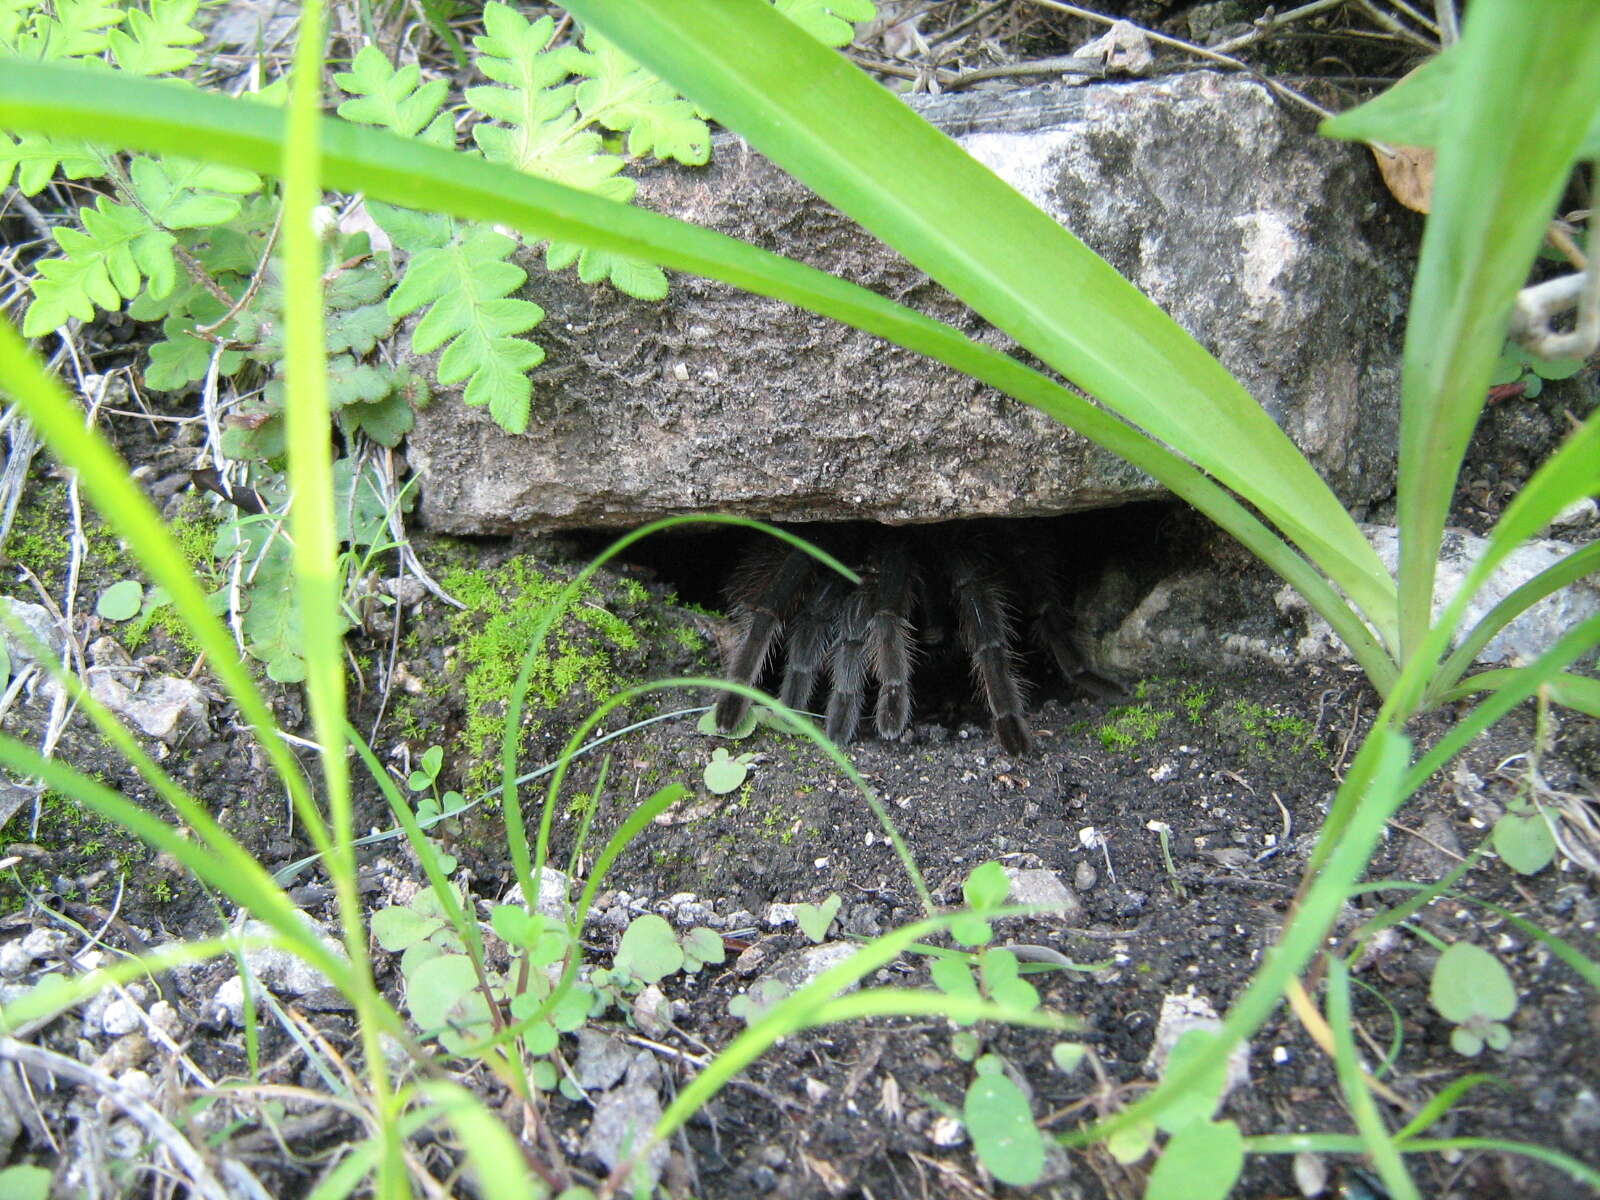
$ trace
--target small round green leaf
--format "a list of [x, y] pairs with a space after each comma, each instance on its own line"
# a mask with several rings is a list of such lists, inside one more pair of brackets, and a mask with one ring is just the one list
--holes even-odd
[[1138, 1162], [1148, 1153], [1156, 1135], [1153, 1121], [1139, 1120], [1114, 1131], [1105, 1139], [1105, 1148], [1118, 1163], [1129, 1165]]
[[1514, 984], [1504, 966], [1493, 955], [1472, 943], [1458, 942], [1444, 950], [1434, 968], [1430, 988], [1430, 1001], [1442, 1017], [1457, 1024], [1463, 1024], [1475, 1020], [1505, 1021], [1515, 1012], [1517, 1000]]
[[998, 907], [1004, 903], [1011, 890], [1011, 882], [1004, 869], [998, 862], [988, 861], [975, 868], [969, 875], [963, 885], [963, 893], [967, 904], [974, 909], [981, 911]]
[[743, 784], [748, 774], [748, 770], [743, 758], [732, 758], [726, 749], [720, 747], [714, 751], [712, 760], [704, 767], [703, 780], [708, 790], [715, 794], [724, 794], [734, 791]]
[[805, 904], [794, 905], [796, 919], [803, 933], [814, 943], [822, 943], [841, 906], [841, 899], [836, 893], [831, 895], [822, 903], [817, 905]]
[[1166, 1132], [1174, 1134], [1196, 1123], [1207, 1122], [1219, 1105], [1227, 1074], [1227, 1055], [1216, 1053], [1217, 1037], [1212, 1030], [1197, 1028], [1185, 1032], [1173, 1046], [1163, 1070], [1163, 1076], [1170, 1076], [1185, 1069], [1196, 1060], [1207, 1060], [1207, 1066], [1189, 1088], [1180, 1094], [1155, 1117], [1156, 1123]]
[[1522, 811], [1506, 812], [1495, 824], [1492, 835], [1492, 845], [1499, 857], [1520, 874], [1531, 875], [1541, 870], [1554, 859], [1557, 847], [1547, 821], [1537, 809], [1529, 808]]
[[138, 615], [143, 601], [143, 587], [137, 580], [124, 580], [110, 586], [102, 592], [96, 606], [96, 613], [104, 619], [112, 621], [127, 621]]
[[19, 1164], [0, 1170], [0, 1196], [8, 1200], [48, 1200], [53, 1174], [49, 1169], [29, 1164]]
[[1052, 1045], [1052, 1059], [1057, 1069], [1064, 1073], [1071, 1073], [1082, 1063], [1087, 1049], [1082, 1043], [1059, 1042]]
[[1026, 1186], [1038, 1180], [1043, 1170], [1045, 1153], [1043, 1141], [1033, 1121], [1027, 1100], [1019, 1087], [1003, 1074], [984, 1074], [975, 1079], [967, 1090], [963, 1113], [964, 1122], [980, 1160], [997, 1181], [1016, 1186]]
[[614, 966], [647, 983], [654, 983], [682, 968], [684, 959], [683, 952], [669, 923], [656, 914], [644, 914], [634, 919], [624, 933], [614, 960]]
[[1229, 1196], [1242, 1171], [1244, 1160], [1244, 1141], [1237, 1125], [1233, 1121], [1207, 1122], [1189, 1125], [1169, 1139], [1150, 1175], [1144, 1200], [1222, 1200]]

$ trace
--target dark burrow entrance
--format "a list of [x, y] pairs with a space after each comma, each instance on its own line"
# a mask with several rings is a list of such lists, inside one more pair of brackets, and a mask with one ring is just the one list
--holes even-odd
[[[873, 735], [898, 736], [912, 710], [916, 720], [952, 728], [967, 722], [991, 726], [1007, 750], [1021, 751], [1027, 744], [1026, 710], [1050, 699], [1120, 699], [1122, 682], [1097, 662], [1096, 640], [1116, 626], [1155, 580], [1214, 548], [1211, 528], [1180, 503], [1152, 502], [1053, 517], [956, 521], [897, 527], [868, 522], [786, 525], [863, 575], [859, 588], [770, 536], [742, 528], [700, 526], [647, 539], [631, 550], [626, 563], [673, 589], [681, 600], [730, 616], [721, 647], [723, 670], [822, 717], [837, 740]], [[719, 711], [725, 724], [737, 720], [741, 703], [730, 699]], [[591, 553], [610, 538], [597, 534], [580, 539]]]

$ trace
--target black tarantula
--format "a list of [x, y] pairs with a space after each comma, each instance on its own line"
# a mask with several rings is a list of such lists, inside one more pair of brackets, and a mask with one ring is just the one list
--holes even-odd
[[[780, 641], [787, 652], [778, 699], [791, 708], [805, 711], [824, 671], [829, 677], [825, 732], [841, 744], [857, 735], [870, 676], [877, 689], [874, 724], [881, 737], [898, 740], [909, 726], [912, 704], [910, 681], [918, 641], [929, 645], [946, 639], [952, 623], [990, 713], [996, 738], [1009, 754], [1026, 754], [1032, 745], [1018, 672], [1014, 625], [1021, 619], [1035, 645], [1046, 653], [1067, 681], [1103, 698], [1120, 693], [1119, 686], [1086, 668], [1059, 585], [1056, 546], [1043, 522], [971, 522], [904, 528], [862, 524], [824, 527], [803, 534], [862, 575], [857, 587], [807, 553], [765, 537], [743, 558], [728, 591], [737, 631], [724, 653], [724, 671], [729, 680], [755, 685]], [[736, 728], [750, 710], [748, 698], [724, 691], [716, 705], [716, 723], [724, 732]]]

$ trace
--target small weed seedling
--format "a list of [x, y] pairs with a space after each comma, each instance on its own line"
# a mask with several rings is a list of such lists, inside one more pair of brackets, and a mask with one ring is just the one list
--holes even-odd
[[1514, 1014], [1517, 1006], [1517, 995], [1509, 973], [1494, 955], [1471, 943], [1457, 942], [1448, 947], [1435, 964], [1430, 985], [1429, 1000], [1437, 1012], [1456, 1026], [1451, 1035], [1451, 1046], [1466, 1057], [1476, 1057], [1486, 1046], [1499, 1052], [1510, 1045], [1510, 1031], [1504, 1023]]
[[733, 757], [725, 747], [716, 747], [713, 752], [712, 757], [703, 770], [703, 782], [710, 792], [720, 795], [733, 792], [743, 785], [748, 775], [748, 768], [756, 756], [752, 753], [744, 753]]
[[842, 905], [842, 899], [835, 893], [819, 904], [801, 903], [794, 905], [794, 915], [801, 930], [812, 943], [819, 944], [824, 941]]

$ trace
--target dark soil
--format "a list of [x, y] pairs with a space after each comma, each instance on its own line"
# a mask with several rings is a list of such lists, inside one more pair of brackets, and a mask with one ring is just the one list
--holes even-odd
[[[940, 904], [959, 904], [963, 877], [982, 861], [1049, 870], [1073, 887], [1070, 913], [1007, 923], [1004, 940], [1048, 947], [1084, 968], [1033, 976], [1049, 1009], [1078, 1017], [1098, 1065], [1064, 1076], [1050, 1064], [1052, 1038], [1019, 1030], [981, 1029], [982, 1043], [1031, 1088], [1034, 1112], [1057, 1132], [1118, 1108], [1153, 1080], [1146, 1063], [1164, 996], [1198, 995], [1225, 1012], [1276, 938], [1332, 795], [1375, 702], [1359, 677], [1336, 667], [1220, 674], [1175, 664], [1170, 677], [1132, 682], [1127, 706], [1064, 695], [1032, 708], [1037, 747], [1026, 759], [1001, 754], [972, 698], [946, 698], [954, 723], [915, 722], [905, 742], [860, 741], [850, 756], [889, 811]], [[627, 916], [653, 910], [716, 926], [731, 950], [728, 964], [663, 982], [676, 1007], [660, 1061], [671, 1079], [742, 1031], [727, 1003], [806, 941], [792, 923], [771, 924], [770, 905], [842, 897], [835, 936], [868, 937], [920, 916], [915, 890], [862, 797], [806, 742], [765, 729], [732, 747], [754, 755], [747, 784], [728, 796], [712, 797], [699, 778], [714, 745], [687, 716], [620, 739], [589, 845], [597, 847], [633, 803], [668, 782], [685, 782], [693, 794], [631, 846], [613, 868], [590, 939], [602, 963]], [[952, 1052], [952, 1028], [939, 1021], [886, 1020], [821, 1029], [783, 1041], [694, 1121], [676, 1153], [697, 1197], [999, 1195], [966, 1145], [935, 1145], [939, 1114], [959, 1110], [972, 1069]], [[1475, 1090], [1436, 1132], [1524, 1140], [1584, 1158], [1600, 1125], [1593, 1089], [1600, 1008], [1579, 977], [1541, 945], [1478, 906], [1443, 898], [1418, 913], [1415, 925], [1446, 942], [1466, 938], [1493, 950], [1513, 973], [1520, 997], [1510, 1049], [1471, 1063], [1449, 1049], [1449, 1027], [1427, 1004], [1433, 948], [1414, 934], [1389, 940], [1357, 969], [1356, 1019], [1372, 1058], [1392, 1052], [1388, 1083], [1415, 1105], [1467, 1070], [1488, 1069], [1506, 1086]], [[212, 898], [99, 823], [80, 824], [54, 801], [35, 845], [11, 844], [26, 898], [10, 886], [13, 934], [67, 917], [127, 949], [221, 930]], [[1433, 882], [1479, 841], [1521, 785], [1534, 735], [1526, 713], [1511, 717], [1401, 812], [1367, 878]], [[1224, 1108], [1249, 1134], [1350, 1131], [1330, 1062], [1285, 1009], [1252, 1039], [1250, 1078]], [[223, 711], [166, 765], [274, 870], [304, 851], [243, 736]], [[1597, 914], [1593, 880], [1570, 868], [1521, 879], [1492, 858], [1470, 871], [1456, 891], [1509, 908], [1593, 957]], [[1521, 1156], [1486, 1153], [1413, 1161], [1427, 1196], [1572, 1196], [1574, 1184]], [[233, 969], [226, 961], [162, 980], [179, 1014], [188, 1055], [212, 1076], [230, 1077], [248, 1070], [238, 1030], [214, 1017], [212, 998]], [[480, 896], [502, 895], [511, 878], [496, 810], [486, 806], [450, 828], [447, 841]], [[1142, 1173], [1093, 1150], [1063, 1157], [1039, 1195], [1137, 1196]], [[1600, 725], [1566, 716], [1540, 770], [1549, 789], [1593, 792]], [[427, 696], [412, 737], [379, 736], [380, 754], [444, 743], [449, 781], [469, 771], [445, 731], [465, 726], [459, 693]], [[368, 851], [366, 885], [376, 906], [406, 896], [422, 878], [413, 858], [391, 841]], [[415, 676], [459, 645], [441, 605], [416, 612], [402, 663]], [[143, 790], [127, 769], [75, 721], [61, 743], [61, 756], [132, 796]], [[1252, 1156], [1240, 1195], [1295, 1194], [1286, 1156]], [[575, 769], [557, 813], [554, 862], [566, 862], [579, 818], [564, 800], [593, 786], [593, 764]], [[262, 1051], [269, 1082], [301, 1079], [306, 1062], [270, 1023]], [[342, 1004], [327, 996], [299, 1001], [335, 1047], [357, 1049]], [[268, 1154], [248, 1156], [279, 1195], [298, 1194], [316, 1174]], [[577, 1145], [591, 1110], [556, 1097], [548, 1115], [563, 1146]], [[1403, 893], [1376, 893], [1353, 900], [1335, 933], [1343, 936]], [[330, 895], [315, 871], [302, 875], [296, 893], [312, 915], [331, 922]], [[302, 1152], [339, 1142], [351, 1132], [321, 1117], [303, 1131]], [[682, 649], [635, 664], [659, 675], [703, 669]], [[26, 736], [48, 708], [42, 696], [7, 715], [7, 730]], [[880, 973], [880, 982], [926, 987], [926, 973], [913, 959]], [[292, 688], [278, 691], [285, 729], [307, 733]], [[46, 1044], [71, 1046], [82, 1024], [69, 1017], [39, 1035]], [[375, 791], [366, 788], [361, 825], [390, 827]], [[572, 722], [568, 717], [536, 736], [533, 766]], [[1415, 730], [1424, 743], [1450, 725], [1445, 712]], [[400, 999], [396, 963], [383, 955], [385, 986]], [[162, 647], [152, 663], [185, 664], [176, 648]], [[1170, 827], [1170, 868], [1152, 822]]]

